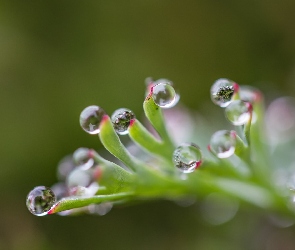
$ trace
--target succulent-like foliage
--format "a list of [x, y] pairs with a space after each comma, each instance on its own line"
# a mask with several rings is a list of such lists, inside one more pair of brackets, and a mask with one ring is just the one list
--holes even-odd
[[[207, 149], [198, 147], [198, 141], [184, 141], [179, 145], [175, 145], [173, 138], [168, 132], [165, 121], [162, 108], [173, 108], [179, 100], [179, 95], [175, 92], [172, 82], [165, 79], [153, 80], [148, 77], [146, 95], [143, 108], [147, 119], [157, 133], [151, 132], [137, 119], [132, 111], [128, 109], [119, 109], [115, 111], [111, 119], [99, 106], [90, 106], [83, 110], [80, 117], [80, 124], [85, 131], [90, 134], [98, 134], [100, 140], [104, 147], [116, 158], [120, 161], [120, 165], [105, 159], [92, 149], [80, 148], [70, 157], [60, 163], [58, 170], [60, 182], [51, 188], [43, 187], [37, 187], [30, 192], [27, 198], [27, 206], [34, 215], [43, 215], [57, 213], [65, 215], [85, 212], [103, 214], [110, 210], [112, 206], [133, 201], [152, 199], [167, 199], [176, 200], [182, 197], [203, 197], [215, 193], [222, 195], [228, 200], [247, 203], [266, 210], [292, 216], [295, 212], [293, 206], [294, 189], [288, 180], [282, 185], [278, 185], [275, 176], [275, 167], [272, 167], [271, 154], [267, 142], [263, 102], [263, 96], [258, 90], [245, 86], [240, 86], [236, 83], [227, 79], [218, 79], [211, 88], [211, 98], [213, 102], [223, 108], [226, 116], [230, 123], [237, 127], [237, 131], [233, 130], [219, 130], [212, 135]], [[122, 144], [119, 135], [129, 136], [132, 144], [126, 146]], [[179, 126], [177, 130], [186, 130], [186, 125], [184, 120]], [[205, 150], [209, 151], [208, 155], [202, 154]]]

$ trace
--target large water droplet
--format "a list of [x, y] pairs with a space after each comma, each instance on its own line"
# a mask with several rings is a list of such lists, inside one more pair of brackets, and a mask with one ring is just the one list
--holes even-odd
[[27, 207], [31, 213], [38, 216], [42, 216], [47, 214], [51, 207], [55, 204], [56, 200], [55, 194], [53, 192], [50, 188], [43, 186], [37, 186], [28, 194], [26, 202]]
[[239, 126], [237, 125], [242, 125], [246, 124], [249, 120], [251, 115], [252, 110], [252, 106], [250, 103], [239, 100], [236, 100], [229, 104], [225, 109], [225, 115], [230, 122], [234, 125]]
[[197, 167], [199, 167], [202, 162], [202, 154], [200, 148], [196, 145], [192, 143], [184, 143], [177, 147], [173, 154], [173, 159], [175, 166], [179, 169], [184, 173], [190, 173], [194, 171]]
[[214, 103], [219, 106], [221, 107], [225, 107], [229, 105], [231, 103], [233, 95], [234, 95], [235, 87], [235, 83], [228, 79], [223, 78], [216, 80], [212, 86], [210, 91], [211, 93], [211, 98], [213, 102]]
[[100, 131], [99, 125], [102, 120], [103, 116], [106, 114], [104, 110], [101, 108], [97, 106], [93, 105], [86, 108], [81, 112], [80, 117], [80, 124], [84, 131], [85, 131], [90, 134], [98, 134]]
[[173, 87], [168, 83], [161, 83], [154, 85], [152, 88], [152, 97], [154, 101], [159, 107], [164, 108], [169, 108], [174, 106], [176, 101], [177, 101], [176, 96], [177, 96]]
[[135, 114], [130, 110], [125, 108], [121, 108], [114, 111], [114, 112], [111, 117], [112, 122], [115, 130], [118, 134], [123, 135], [127, 134], [128, 132], [128, 128], [132, 119], [135, 119]]
[[214, 133], [211, 138], [210, 143], [210, 149], [217, 157], [222, 158], [227, 158], [233, 155], [235, 151], [236, 139], [236, 135], [235, 131], [233, 131], [221, 130]]

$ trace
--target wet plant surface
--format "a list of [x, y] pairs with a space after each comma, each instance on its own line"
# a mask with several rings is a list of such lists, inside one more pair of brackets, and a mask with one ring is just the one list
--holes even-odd
[[[186, 203], [187, 197], [193, 201], [200, 198], [204, 199], [203, 208], [206, 213], [206, 220], [213, 224], [222, 224], [232, 219], [239, 209], [239, 204], [247, 204], [265, 211], [270, 214], [276, 213], [280, 216], [294, 217], [294, 192], [293, 177], [288, 177], [284, 184], [278, 184], [278, 177], [274, 173], [283, 169], [272, 167], [272, 152], [269, 146], [275, 146], [280, 140], [272, 144], [266, 131], [266, 127], [274, 123], [267, 120], [273, 117], [265, 118], [265, 113], [262, 93], [256, 89], [242, 86], [230, 80], [223, 78], [216, 81], [211, 88], [211, 98], [214, 103], [224, 109], [225, 115], [231, 124], [235, 126], [236, 130], [222, 130], [216, 131], [208, 142], [208, 147], [203, 149], [198, 146], [198, 141], [182, 142], [180, 146], [175, 145], [173, 136], [170, 135], [166, 124], [169, 124], [169, 116], [164, 119], [163, 113], [167, 108], [178, 109], [179, 94], [175, 92], [172, 81], [162, 79], [155, 81], [148, 77], [146, 95], [143, 105], [144, 112], [148, 121], [156, 131], [157, 136], [148, 130], [135, 116], [131, 110], [124, 108], [119, 109], [114, 112], [111, 119], [99, 106], [90, 106], [84, 109], [80, 116], [80, 125], [87, 133], [98, 136], [105, 149], [121, 162], [107, 160], [92, 149], [84, 148], [77, 149], [72, 156], [62, 160], [58, 168], [60, 179], [59, 185], [55, 184], [51, 189], [41, 186], [37, 187], [27, 196], [27, 205], [31, 213], [38, 216], [57, 213], [61, 215], [70, 215], [84, 213], [104, 215], [114, 207], [120, 205], [157, 199], [182, 200]], [[121, 141], [119, 135], [127, 136], [131, 139], [129, 144], [124, 145]], [[279, 135], [282, 131], [286, 134], [285, 128], [270, 131]], [[295, 124], [291, 123], [286, 128], [293, 132]], [[289, 103], [284, 103], [291, 111], [293, 106]], [[210, 153], [203, 157], [202, 150], [206, 150]], [[181, 130], [184, 126], [180, 123], [176, 129]], [[130, 150], [134, 146], [137, 150]]]

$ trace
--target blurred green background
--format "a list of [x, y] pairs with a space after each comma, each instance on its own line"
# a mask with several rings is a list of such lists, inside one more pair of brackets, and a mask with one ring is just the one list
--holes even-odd
[[89, 136], [81, 130], [78, 120], [80, 112], [87, 106], [94, 104], [101, 106], [110, 114], [117, 108], [125, 106], [141, 116], [144, 93], [144, 79], [149, 76], [172, 79], [180, 91], [182, 103], [191, 108], [206, 113], [208, 109], [216, 109], [210, 101], [209, 90], [212, 83], [220, 77], [226, 77], [243, 84], [250, 84], [263, 90], [268, 98], [284, 95], [294, 96], [295, 88], [295, 0], [271, 1], [236, 1], [232, 0], [216, 1], [210, 0], [204, 1], [38, 1], [7, 0], [0, 2], [0, 122], [1, 144], [0, 185], [1, 189], [0, 228], [0, 249], [199, 249], [295, 249], [295, 228], [282, 229], [273, 226], [261, 212], [242, 208], [233, 220], [216, 228], [203, 220], [197, 204], [184, 209], [171, 202], [154, 202], [114, 209], [104, 217], [85, 216], [77, 217], [50, 216], [39, 218], [30, 214], [25, 205], [25, 197], [34, 186], [41, 185], [51, 186], [56, 180], [56, 165], [63, 156], [82, 146], [100, 149], [100, 143], [96, 136]]

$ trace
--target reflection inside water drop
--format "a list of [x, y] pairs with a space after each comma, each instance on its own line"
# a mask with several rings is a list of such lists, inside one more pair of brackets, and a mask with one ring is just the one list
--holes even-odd
[[106, 114], [104, 110], [98, 106], [93, 105], [86, 108], [81, 112], [80, 117], [80, 124], [84, 131], [85, 131], [90, 134], [97, 134], [100, 132], [100, 128], [99, 127], [104, 115]]
[[115, 130], [118, 134], [123, 135], [128, 134], [128, 128], [132, 119], [135, 119], [135, 114], [130, 110], [126, 108], [121, 108], [119, 109], [118, 109], [112, 114], [111, 119], [112, 122]]
[[235, 151], [236, 139], [236, 133], [233, 131], [222, 130], [215, 132], [212, 136], [210, 142], [210, 149], [217, 157], [222, 158], [227, 158], [233, 155]]
[[177, 100], [176, 99], [176, 93], [173, 87], [168, 83], [161, 83], [154, 85], [152, 88], [152, 97], [154, 101], [159, 107], [164, 108], [169, 108], [174, 106]]
[[184, 173], [189, 173], [193, 172], [196, 168], [200, 166], [202, 161], [202, 154], [200, 148], [196, 145], [192, 143], [184, 143], [177, 147], [173, 154], [173, 160], [176, 167]]
[[56, 201], [56, 197], [52, 190], [50, 188], [43, 186], [37, 186], [28, 194], [26, 202], [27, 207], [31, 213], [35, 215], [40, 216], [46, 215], [50, 208], [54, 205]]
[[231, 102], [225, 109], [225, 115], [228, 120], [234, 125], [238, 126], [239, 125], [243, 125], [247, 123], [251, 117], [252, 107], [250, 103], [239, 100], [238, 100]]

